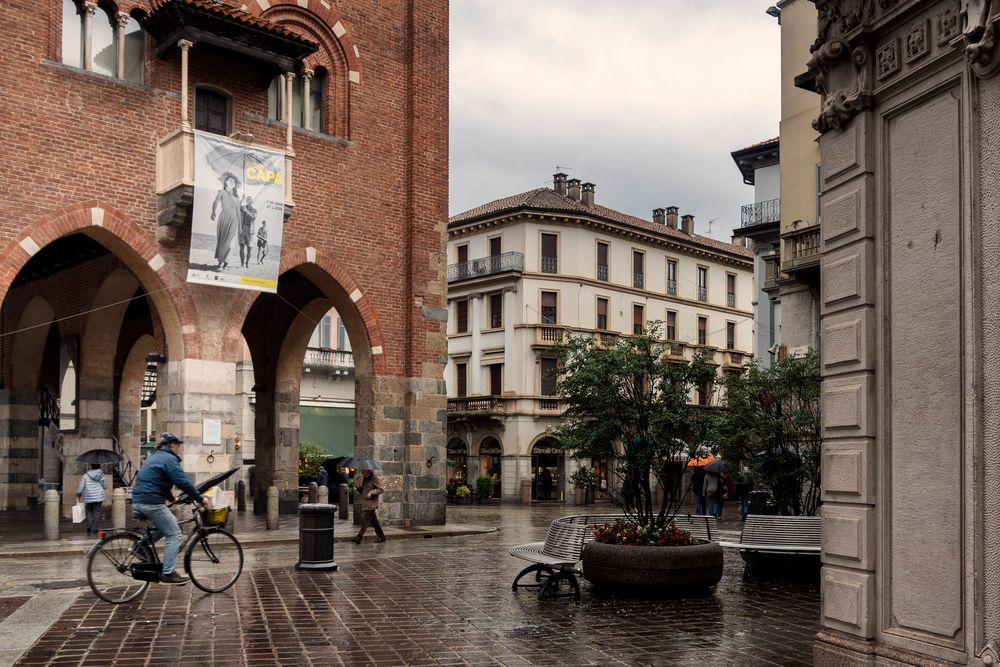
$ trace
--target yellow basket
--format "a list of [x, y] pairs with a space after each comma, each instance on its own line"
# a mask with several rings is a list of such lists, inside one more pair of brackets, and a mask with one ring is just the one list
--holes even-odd
[[204, 525], [215, 526], [227, 524], [229, 512], [229, 507], [220, 507], [222, 508], [206, 509], [204, 515], [203, 521]]

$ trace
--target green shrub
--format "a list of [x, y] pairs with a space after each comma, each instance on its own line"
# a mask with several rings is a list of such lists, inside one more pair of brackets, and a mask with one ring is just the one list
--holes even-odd
[[487, 476], [479, 476], [476, 480], [476, 487], [477, 493], [480, 498], [488, 498], [492, 497], [494, 489], [494, 482], [492, 478]]
[[469, 498], [471, 495], [471, 491], [469, 487], [465, 485], [459, 485], [455, 491], [455, 497], [462, 499]]

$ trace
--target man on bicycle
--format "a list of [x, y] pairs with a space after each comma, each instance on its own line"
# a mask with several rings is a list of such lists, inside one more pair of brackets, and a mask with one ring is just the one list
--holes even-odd
[[185, 585], [190, 578], [174, 572], [179, 550], [182, 541], [182, 534], [176, 518], [166, 504], [174, 500], [171, 490], [175, 485], [192, 499], [208, 506], [209, 500], [199, 493], [181, 467], [180, 451], [183, 441], [173, 433], [166, 432], [161, 435], [156, 450], [149, 455], [136, 476], [132, 493], [134, 510], [142, 513], [153, 525], [152, 538], [154, 542], [165, 536], [162, 572], [160, 576], [160, 583], [179, 585]]

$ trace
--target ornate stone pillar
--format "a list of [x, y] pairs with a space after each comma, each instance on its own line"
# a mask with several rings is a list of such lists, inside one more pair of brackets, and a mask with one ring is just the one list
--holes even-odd
[[125, 79], [125, 28], [130, 17], [126, 13], [118, 12], [115, 17], [116, 21], [115, 25], [117, 49], [116, 74], [117, 78], [121, 79]]
[[189, 132], [192, 128], [189, 118], [189, 83], [188, 79], [189, 65], [189, 52], [193, 44], [190, 40], [180, 40], [178, 44], [181, 54], [181, 129]]
[[83, 37], [84, 41], [83, 48], [83, 68], [91, 71], [93, 63], [93, 47], [92, 43], [93, 31], [93, 19], [98, 7], [96, 3], [90, 2], [84, 2], [82, 7], [83, 31]]
[[304, 69], [302, 73], [303, 82], [302, 103], [302, 109], [303, 115], [302, 124], [304, 129], [308, 130], [312, 129], [310, 97], [310, 91], [311, 81], [314, 75], [314, 71], [310, 69]]

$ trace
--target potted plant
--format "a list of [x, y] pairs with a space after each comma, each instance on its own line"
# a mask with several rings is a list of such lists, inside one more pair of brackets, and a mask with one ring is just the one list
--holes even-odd
[[[654, 322], [642, 334], [599, 345], [592, 338], [572, 337], [558, 347], [561, 377], [556, 387], [566, 409], [556, 434], [565, 450], [577, 459], [608, 461], [607, 497], [624, 512], [622, 522], [595, 530], [595, 539], [583, 551], [584, 575], [591, 583], [622, 588], [637, 587], [649, 592], [655, 585], [667, 590], [681, 585], [710, 586], [722, 578], [722, 550], [716, 543], [701, 543], [672, 524], [685, 498], [680, 485], [688, 457], [693, 456], [697, 443], [704, 442], [711, 422], [706, 408], [689, 404], [690, 395], [713, 381], [716, 369], [697, 354], [685, 364], [670, 360], [666, 345], [659, 340], [659, 323]], [[666, 491], [657, 499], [653, 497], [657, 485]]]
[[481, 504], [490, 502], [493, 494], [494, 486], [494, 482], [492, 478], [488, 476], [479, 476], [476, 480], [476, 491], [478, 498], [478, 502]]
[[457, 487], [455, 491], [455, 496], [457, 504], [467, 504], [471, 496], [471, 490], [467, 485], [462, 484]]
[[581, 496], [578, 500], [577, 504], [593, 504], [594, 500], [594, 493], [599, 481], [597, 474], [589, 467], [580, 467], [570, 475], [570, 481]]

